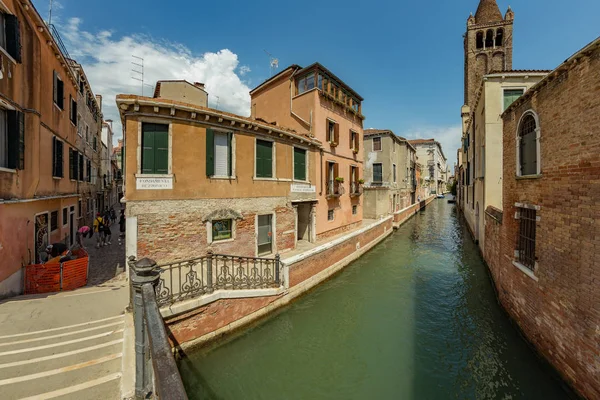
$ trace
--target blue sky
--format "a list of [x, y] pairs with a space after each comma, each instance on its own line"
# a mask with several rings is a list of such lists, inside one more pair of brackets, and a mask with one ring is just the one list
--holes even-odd
[[[168, 2], [145, 0], [54, 0], [53, 18], [72, 56], [82, 62], [95, 92], [105, 96], [104, 114], [114, 119], [118, 116], [114, 102], [115, 93], [141, 93], [141, 86], [131, 78], [131, 54], [145, 57], [147, 84], [154, 84], [156, 79], [183, 78], [207, 83], [211, 104], [233, 112], [249, 115], [249, 97], [247, 92], [269, 76], [269, 61], [265, 48], [280, 60], [280, 69], [290, 64], [307, 65], [318, 60], [364, 97], [365, 128], [389, 128], [402, 137], [435, 137], [440, 140], [449, 159], [454, 161], [456, 148], [460, 145], [460, 108], [463, 102], [463, 61], [462, 38], [469, 13], [477, 10], [478, 0], [454, 0], [369, 2], [352, 0], [330, 1], [289, 5], [281, 1], [240, 1], [222, 0], [214, 2], [186, 0]], [[599, 35], [600, 0], [574, 0], [568, 3], [556, 0], [497, 0], [502, 12], [510, 5], [515, 13], [513, 69], [552, 69]], [[33, 0], [44, 20], [48, 17], [48, 0]]]

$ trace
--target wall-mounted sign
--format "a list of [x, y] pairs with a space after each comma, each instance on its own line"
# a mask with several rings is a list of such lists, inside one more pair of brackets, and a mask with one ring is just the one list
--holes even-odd
[[315, 193], [316, 191], [316, 187], [311, 185], [293, 184], [291, 186], [291, 192], [296, 193]]
[[173, 189], [173, 181], [172, 177], [157, 178], [155, 177], [136, 177], [136, 186], [137, 190], [169, 190]]

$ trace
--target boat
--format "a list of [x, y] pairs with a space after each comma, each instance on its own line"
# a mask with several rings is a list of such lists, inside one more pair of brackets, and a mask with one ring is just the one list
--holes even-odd
[[438, 193], [437, 198], [445, 198], [445, 195], [443, 194], [439, 194]]
[[448, 199], [447, 202], [451, 204], [455, 204], [456, 202], [456, 198], [454, 195], [452, 199]]

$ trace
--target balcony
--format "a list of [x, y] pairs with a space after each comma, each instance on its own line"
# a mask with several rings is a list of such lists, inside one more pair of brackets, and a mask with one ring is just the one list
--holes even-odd
[[352, 197], [356, 197], [361, 195], [363, 191], [363, 188], [361, 183], [357, 182], [352, 182], [351, 185], [350, 196]]
[[344, 194], [345, 189], [344, 191], [343, 181], [328, 181], [326, 187], [326, 197], [329, 198], [335, 198], [339, 197]]

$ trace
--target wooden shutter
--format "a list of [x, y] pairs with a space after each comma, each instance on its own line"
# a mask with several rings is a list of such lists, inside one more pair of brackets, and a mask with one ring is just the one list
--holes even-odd
[[336, 163], [334, 165], [334, 177], [333, 177], [334, 179], [338, 177], [339, 177], [339, 165], [340, 164]]
[[52, 139], [52, 176], [54, 177], [58, 176], [57, 173], [57, 140], [55, 136]]
[[233, 157], [232, 148], [232, 143], [233, 133], [229, 131], [228, 136], [228, 140], [227, 144], [228, 148], [228, 176], [232, 177], [232, 155]]
[[256, 140], [256, 177], [272, 177], [272, 161], [273, 143], [268, 141]]
[[58, 94], [57, 96], [58, 90], [58, 85], [57, 72], [55, 71], [53, 71], [53, 99], [54, 103], [58, 104]]
[[57, 83], [57, 98], [58, 104], [61, 110], [64, 110], [64, 82], [58, 78]]
[[294, 148], [294, 179], [303, 181], [306, 180], [306, 150], [297, 148]]
[[7, 157], [7, 167], [11, 169], [17, 169], [24, 170], [24, 152], [25, 148], [24, 131], [24, 113], [17, 111], [11, 110], [6, 112], [7, 118], [7, 148], [8, 152]]
[[69, 177], [70, 179], [74, 179], [74, 154], [73, 149], [69, 148]]
[[78, 168], [79, 176], [79, 181], [84, 181], [84, 157], [82, 153], [79, 153], [79, 170]]
[[56, 156], [57, 173], [56, 177], [64, 177], [63, 168], [63, 142], [59, 140], [56, 140]]
[[79, 174], [79, 153], [75, 150], [73, 150], [73, 180], [78, 180]]
[[207, 128], [206, 131], [206, 176], [213, 176], [214, 174], [214, 130]]
[[91, 182], [92, 174], [92, 172], [91, 161], [88, 160], [87, 164], [88, 178], [88, 182]]
[[21, 49], [20, 36], [19, 21], [15, 15], [5, 14], [4, 16], [5, 22], [6, 44], [6, 49], [13, 59], [20, 63], [21, 61]]
[[142, 161], [141, 174], [155, 174], [154, 164], [155, 166], [154, 157], [155, 153], [154, 150], [155, 146], [154, 141], [154, 124], [150, 124], [142, 123]]
[[336, 123], [334, 125], [334, 139], [335, 143], [340, 144], [339, 139], [339, 125], [340, 124]]
[[156, 130], [154, 133], [154, 173], [159, 174], [168, 174], [168, 129], [168, 125], [156, 125]]

